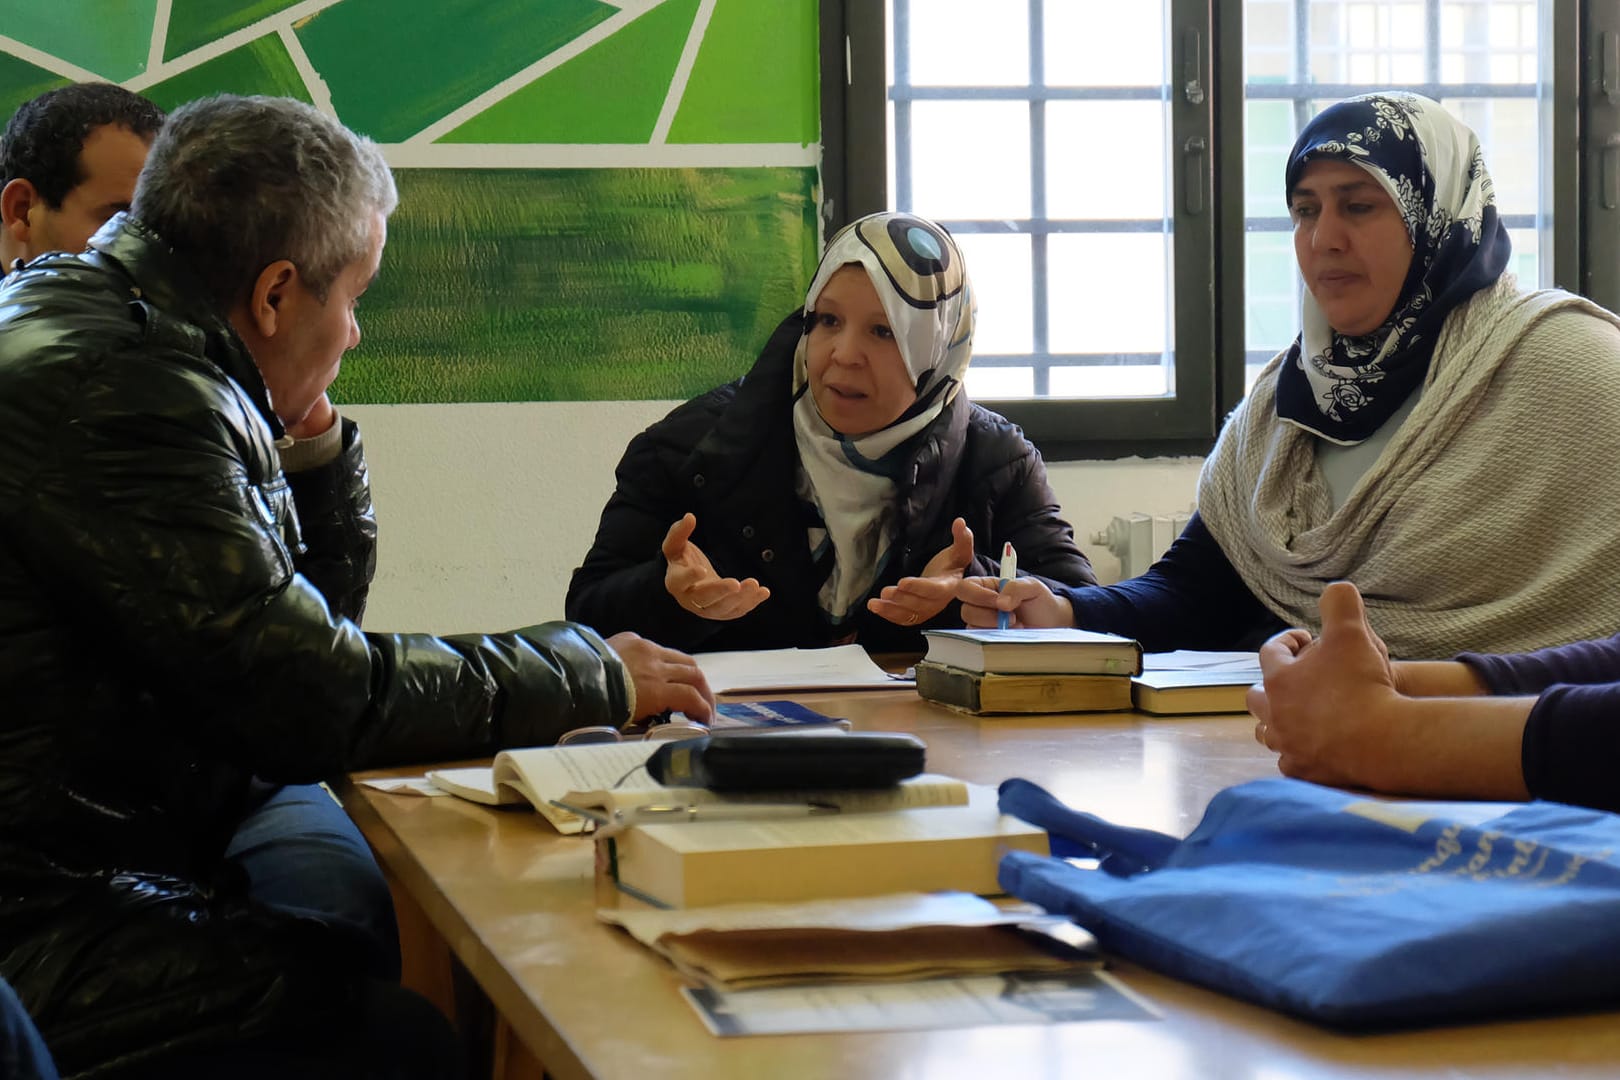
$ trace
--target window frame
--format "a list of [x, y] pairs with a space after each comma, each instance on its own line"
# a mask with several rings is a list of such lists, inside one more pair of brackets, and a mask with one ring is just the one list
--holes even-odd
[[[1246, 335], [1244, 299], [1244, 4], [1209, 0], [1171, 0], [1169, 29], [1173, 45], [1169, 72], [1175, 243], [1175, 393], [1174, 397], [1100, 400], [975, 399], [1019, 424], [1049, 461], [1200, 455], [1210, 451], [1221, 422], [1245, 394]], [[1542, 162], [1542, 210], [1550, 224], [1552, 281], [1614, 309], [1620, 302], [1620, 50], [1620, 10], [1588, 0], [1542, 4], [1542, 56], [1578, 57], [1580, 62], [1548, 64], [1537, 94], [1551, 142]], [[886, 3], [875, 0], [819, 0], [822, 48], [823, 226], [827, 234], [856, 217], [888, 207], [887, 150]], [[1032, 162], [1041, 162], [1039, 106], [1032, 104]], [[1041, 0], [1030, 0], [1032, 41], [1039, 41]], [[1202, 212], [1188, 212], [1188, 192], [1202, 195]], [[1204, 153], [1193, 153], [1188, 141], [1203, 138]], [[1202, 99], [1186, 87], [1194, 78], [1201, 83]], [[1603, 206], [1604, 183], [1612, 197]]]

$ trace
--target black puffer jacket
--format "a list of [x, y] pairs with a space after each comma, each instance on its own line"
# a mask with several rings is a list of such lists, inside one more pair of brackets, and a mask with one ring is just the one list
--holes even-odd
[[[96, 254], [49, 257], [0, 282], [0, 970], [29, 1006], [66, 1073], [84, 1073], [173, 1047], [342, 1018], [356, 968], [320, 925], [251, 907], [239, 874], [221, 860], [254, 775], [272, 783], [309, 782], [361, 767], [486, 755], [503, 746], [548, 743], [570, 726], [622, 722], [628, 713], [625, 669], [592, 631], [560, 622], [487, 638], [365, 634], [326, 603], [358, 613], [370, 569], [370, 505], [357, 431], [346, 430], [345, 455], [330, 468], [300, 480], [307, 551], [273, 441], [281, 433], [252, 360], [225, 323], [186, 298], [202, 296], [159, 239], [135, 222], [117, 218], [95, 238]], [[295, 570], [301, 561], [322, 581], [320, 590]]]
[[[632, 440], [618, 467], [616, 489], [603, 512], [594, 544], [572, 578], [567, 599], [567, 617], [587, 622], [607, 634], [630, 629], [672, 647], [695, 651], [827, 646], [833, 636], [819, 610], [805, 521], [795, 492], [798, 457], [791, 413], [792, 362], [804, 319], [797, 312], [783, 321], [746, 377], [688, 402]], [[888, 568], [870, 595], [905, 576], [918, 575], [931, 558], [950, 545], [952, 519], [961, 516], [973, 532], [976, 554], [968, 575], [995, 574], [1003, 541], [1014, 543], [1020, 570], [1066, 585], [1095, 584], [1095, 577], [1058, 508], [1039, 455], [1014, 424], [958, 395], [931, 427], [913, 439], [911, 459], [899, 483], [899, 533]], [[770, 598], [741, 619], [708, 621], [680, 607], [665, 588], [661, 543], [670, 526], [689, 510], [696, 515], [695, 542], [722, 576], [757, 579], [771, 590]], [[902, 628], [859, 608], [855, 617], [856, 640], [872, 652], [921, 651], [923, 628], [960, 625], [959, 605], [952, 603], [927, 624]]]

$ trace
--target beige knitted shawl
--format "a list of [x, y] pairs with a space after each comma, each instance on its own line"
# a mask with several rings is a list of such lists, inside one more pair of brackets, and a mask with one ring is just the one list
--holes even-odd
[[1251, 591], [1289, 624], [1318, 630], [1317, 598], [1325, 583], [1349, 579], [1363, 591], [1373, 626], [1398, 658], [1440, 658], [1463, 650], [1513, 652], [1615, 633], [1620, 627], [1620, 333], [1620, 318], [1581, 298], [1555, 290], [1525, 293], [1506, 275], [1451, 313], [1438, 340], [1421, 399], [1337, 512], [1315, 461], [1316, 436], [1277, 418], [1273, 399], [1281, 354], [1263, 370], [1249, 396], [1229, 418], [1199, 480], [1199, 514]]

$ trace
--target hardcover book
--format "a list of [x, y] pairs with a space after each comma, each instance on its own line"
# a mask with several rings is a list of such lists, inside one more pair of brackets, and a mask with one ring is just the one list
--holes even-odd
[[1000, 674], [974, 672], [924, 660], [916, 665], [917, 692], [923, 699], [971, 714], [1015, 714], [1102, 711], [1129, 711], [1132, 707], [1131, 679], [1123, 675]]
[[1261, 680], [1261, 673], [1257, 668], [1250, 670], [1174, 670], [1148, 671], [1130, 680], [1133, 703], [1138, 710], [1159, 715], [1239, 712], [1247, 711], [1246, 696], [1249, 688]]
[[1045, 831], [999, 812], [995, 789], [968, 784], [968, 805], [782, 819], [739, 820], [637, 825], [604, 840], [606, 869], [621, 891], [659, 907], [691, 907], [747, 901], [792, 901], [901, 892], [955, 890], [990, 895], [1001, 893], [996, 874], [1001, 856], [1010, 849], [1049, 853]]
[[1135, 675], [1142, 671], [1142, 649], [1136, 641], [1116, 635], [1070, 628], [1032, 629], [963, 629], [924, 630], [927, 643], [926, 661], [970, 671], [1003, 674], [1058, 674]]

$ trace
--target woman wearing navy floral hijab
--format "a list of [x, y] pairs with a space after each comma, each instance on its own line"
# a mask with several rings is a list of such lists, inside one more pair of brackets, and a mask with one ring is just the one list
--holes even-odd
[[[1408, 94], [1384, 94], [1352, 99], [1322, 113], [1302, 132], [1289, 159], [1286, 188], [1298, 238], [1310, 237], [1309, 223], [1319, 217], [1324, 188], [1345, 192], [1344, 183], [1373, 182], [1389, 196], [1410, 245], [1408, 268], [1393, 306], [1369, 334], [1352, 325], [1335, 325], [1327, 311], [1344, 311], [1343, 296], [1360, 282], [1335, 249], [1299, 252], [1300, 267], [1306, 275], [1301, 337], [1291, 346], [1278, 373], [1277, 414], [1335, 443], [1358, 443], [1373, 434], [1424, 380], [1440, 331], [1451, 312], [1501, 276], [1512, 250], [1494, 204], [1493, 188], [1474, 134], [1428, 99]], [[1302, 185], [1308, 173], [1339, 180]], [[1348, 205], [1349, 213], [1363, 212], [1365, 201]]]
[[1426, 658], [1466, 650], [1512, 652], [1612, 634], [1620, 604], [1620, 533], [1609, 520], [1620, 501], [1620, 319], [1581, 298], [1557, 290], [1524, 291], [1506, 270], [1511, 250], [1475, 134], [1435, 102], [1413, 94], [1385, 91], [1329, 106], [1308, 124], [1290, 153], [1284, 182], [1304, 289], [1300, 336], [1260, 373], [1248, 397], [1229, 418], [1199, 480], [1198, 513], [1164, 559], [1142, 577], [1114, 586], [1049, 592], [1021, 582], [999, 598], [980, 580], [959, 587], [967, 622], [983, 626], [1003, 605], [1024, 625], [1073, 625], [1134, 635], [1150, 649], [1251, 647], [1283, 625], [1318, 628], [1318, 599], [1327, 583], [1347, 579], [1360, 587], [1372, 626], [1396, 656]]

